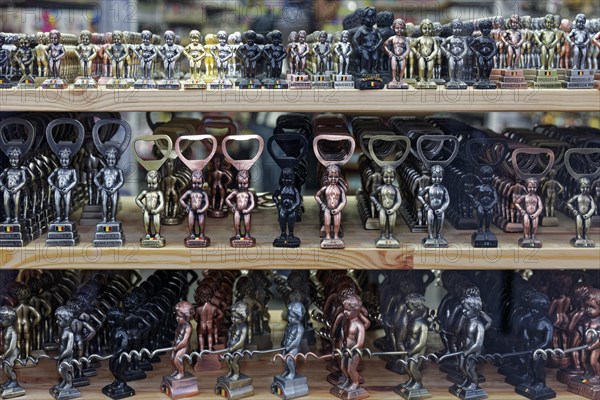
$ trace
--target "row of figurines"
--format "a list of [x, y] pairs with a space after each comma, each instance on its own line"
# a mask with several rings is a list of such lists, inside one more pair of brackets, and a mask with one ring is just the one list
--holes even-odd
[[[173, 152], [172, 140], [166, 134], [135, 137], [132, 142], [150, 141], [164, 157], [160, 160], [144, 161], [133, 146], [133, 155], [148, 172], [146, 176], [147, 188], [136, 197], [135, 202], [142, 210], [145, 236], [140, 239], [142, 247], [164, 247], [167, 241], [161, 234], [161, 219], [164, 210], [171, 210], [170, 215], [178, 217], [176, 210], [180, 208], [187, 211], [189, 237], [184, 241], [187, 247], [208, 247], [211, 241], [205, 234], [205, 214], [215, 217], [225, 217], [225, 204], [233, 214], [235, 235], [229, 240], [232, 247], [253, 247], [257, 242], [251, 235], [251, 221], [256, 202], [250, 187], [250, 169], [262, 152], [265, 141], [258, 135], [232, 135], [224, 137], [219, 147], [216, 138], [210, 135], [195, 135], [179, 137], [174, 146], [179, 161], [188, 168], [188, 173], [179, 179], [192, 187], [179, 195], [175, 189], [178, 180], [171, 162], [165, 178], [170, 184], [162, 185], [159, 170]], [[124, 120], [99, 120], [93, 128], [93, 138], [99, 157], [91, 152], [85, 158], [96, 165], [87, 177], [90, 199], [100, 199], [94, 218], [98, 221], [93, 244], [99, 247], [123, 246], [125, 239], [121, 223], [116, 220], [119, 203], [119, 190], [124, 183], [124, 173], [117, 165], [120, 156], [129, 144], [131, 129]], [[84, 126], [74, 119], [56, 119], [46, 128], [46, 140], [61, 163], [45, 178], [53, 194], [55, 219], [47, 225], [48, 235], [47, 246], [74, 246], [80, 242], [76, 224], [69, 220], [80, 167], [73, 167], [73, 161], [84, 143]], [[32, 239], [32, 231], [39, 229], [40, 217], [26, 218], [39, 204], [36, 190], [30, 191], [26, 169], [23, 164], [33, 143], [34, 127], [29, 121], [16, 118], [2, 120], [0, 131], [8, 125], [30, 128], [27, 141], [3, 139], [2, 151], [8, 156], [10, 164], [0, 175], [0, 189], [3, 193], [4, 216], [0, 241], [5, 246], [23, 246]], [[422, 181], [408, 201], [421, 204], [420, 220], [425, 223], [428, 234], [423, 240], [424, 247], [448, 247], [448, 242], [440, 235], [451, 198], [444, 184], [444, 165], [449, 165], [457, 155], [459, 143], [455, 136], [442, 136], [419, 137], [417, 145], [421, 162], [429, 166], [431, 176]], [[541, 247], [542, 243], [536, 236], [544, 203], [537, 193], [539, 181], [549, 173], [554, 162], [554, 152], [548, 148], [517, 149], [512, 152], [512, 164], [516, 174], [526, 180], [526, 187], [516, 181], [509, 192], [512, 222], [521, 222], [523, 235], [519, 242], [522, 247]], [[322, 213], [322, 248], [345, 248], [341, 233], [342, 212], [347, 203], [348, 186], [342, 174], [343, 161], [330, 162], [331, 158], [321, 153], [318, 135], [313, 142], [313, 150], [323, 166], [321, 173], [322, 186], [314, 196]], [[393, 136], [391, 140], [407, 142], [402, 160], [389, 163], [370, 156], [381, 168], [379, 183], [370, 189], [369, 200], [379, 219], [380, 236], [376, 241], [376, 247], [397, 248], [400, 244], [394, 234], [397, 214], [403, 204], [401, 192], [395, 184], [397, 168], [401, 168], [409, 153], [410, 143], [407, 137]], [[478, 229], [473, 235], [472, 244], [477, 247], [498, 247], [497, 237], [490, 231], [490, 223], [498, 209], [499, 199], [492, 166], [483, 165], [476, 183], [472, 184], [465, 199], [477, 213]], [[600, 172], [577, 174], [571, 166], [571, 155], [599, 153], [599, 149], [570, 149], [565, 159], [569, 171], [578, 182], [579, 192], [572, 195], [565, 206], [576, 218], [577, 236], [570, 242], [577, 247], [593, 247], [594, 243], [589, 234], [592, 218], [596, 210], [596, 200], [591, 193], [592, 181]], [[281, 234], [273, 243], [276, 247], [299, 247], [300, 239], [294, 235], [294, 227], [303, 204], [294, 169], [288, 166], [282, 170], [279, 187], [272, 195], [277, 208]], [[235, 160], [227, 151], [226, 142], [255, 140], [260, 147], [252, 160]], [[426, 140], [435, 143], [452, 142], [455, 150], [449, 158], [431, 163], [424, 154]], [[523, 154], [550, 158], [545, 170], [536, 174], [521, 171], [516, 157]], [[209, 146], [211, 154], [203, 160], [189, 160], [182, 152], [180, 144], [199, 141]], [[106, 125], [123, 126], [126, 133], [122, 142], [101, 141], [99, 128]], [[79, 129], [77, 143], [54, 140], [53, 129], [59, 125], [73, 126]], [[326, 138], [332, 143], [350, 142], [354, 148], [354, 140], [348, 133]], [[225, 160], [237, 169], [237, 189], [227, 192], [234, 175], [225, 167]], [[210, 192], [204, 190], [205, 178], [204, 167], [211, 166], [207, 173]], [[273, 135], [267, 145], [270, 153], [279, 136]], [[503, 144], [508, 149], [506, 142], [491, 141], [487, 144], [489, 148]], [[512, 208], [523, 217], [512, 221]], [[391, 138], [374, 136], [369, 147], [378, 140], [387, 140]], [[329, 117], [336, 124], [344, 121]], [[159, 147], [161, 142], [169, 144], [164, 148]]]
[[[451, 271], [443, 276], [444, 287], [448, 290], [437, 311], [443, 328], [440, 333], [445, 347], [442, 352], [432, 353], [428, 339], [431, 321], [423, 291], [423, 276], [403, 274], [406, 281], [397, 285], [402, 289], [390, 298], [384, 295], [395, 281], [388, 279], [380, 285], [380, 303], [387, 306], [382, 320], [387, 335], [374, 345], [383, 351], [373, 351], [365, 348], [365, 334], [371, 323], [370, 316], [363, 305], [355, 279], [344, 271], [332, 271], [321, 278], [326, 300], [334, 299], [332, 313], [324, 309], [328, 329], [320, 334], [325, 351], [322, 357], [306, 351], [304, 319], [307, 307], [297, 300], [287, 303], [287, 321], [281, 347], [262, 351], [249, 348], [247, 341], [252, 329], [248, 322], [257, 301], [250, 299], [235, 302], [229, 309], [231, 322], [223, 349], [207, 347], [198, 352], [189, 352], [192, 329], [191, 320], [200, 309], [185, 300], [175, 304], [175, 327], [172, 347], [144, 350], [132, 344], [139, 339], [139, 321], [117, 307], [108, 308], [105, 319], [111, 330], [112, 353], [107, 356], [89, 355], [84, 360], [75, 346], [75, 335], [82, 335], [81, 323], [74, 324], [82, 310], [74, 311], [71, 305], [60, 306], [53, 313], [60, 328], [57, 367], [62, 382], [51, 389], [51, 394], [58, 399], [79, 397], [78, 383], [74, 379], [74, 371], [84, 363], [109, 359], [109, 366], [116, 379], [102, 391], [111, 398], [136, 394], [125, 382], [136, 379], [126, 373], [131, 366], [138, 367], [142, 360], [153, 359], [157, 354], [170, 351], [175, 372], [162, 378], [161, 390], [173, 398], [190, 397], [198, 393], [196, 377], [185, 372], [185, 361], [201, 363], [213, 359], [212, 369], [220, 369], [220, 363], [214, 364], [215, 356], [222, 355], [230, 372], [218, 379], [215, 393], [227, 398], [242, 398], [253, 394], [252, 379], [240, 371], [240, 361], [255, 354], [278, 353], [272, 360], [281, 359], [286, 371], [274, 377], [271, 391], [282, 398], [289, 399], [308, 395], [308, 379], [296, 372], [296, 362], [299, 357], [333, 361], [331, 373], [327, 379], [333, 386], [329, 392], [336, 397], [347, 398], [351, 395], [368, 397], [368, 392], [360, 386], [365, 381], [360, 374], [361, 359], [365, 356], [378, 356], [388, 361], [387, 368], [395, 372], [408, 374], [409, 380], [395, 388], [396, 393], [407, 399], [430, 394], [424, 386], [420, 370], [424, 363], [436, 362], [454, 384], [449, 391], [457, 397], [486, 398], [488, 394], [478, 385], [485, 380], [477, 370], [477, 362], [494, 362], [518, 394], [534, 400], [555, 397], [555, 393], [546, 383], [545, 366], [563, 366], [558, 372], [559, 380], [568, 385], [570, 391], [592, 399], [600, 383], [600, 362], [596, 348], [600, 326], [600, 291], [583, 281], [573, 285], [576, 303], [572, 312], [581, 312], [576, 322], [579, 338], [563, 339], [559, 349], [554, 341], [555, 334], [562, 336], [563, 327], [555, 327], [549, 314], [551, 303], [548, 295], [536, 287], [534, 280], [515, 279], [513, 283], [521, 296], [516, 299], [510, 314], [512, 341], [507, 351], [485, 355], [483, 345], [496, 317], [485, 310], [480, 289], [467, 275]], [[2, 306], [0, 310], [0, 322], [5, 330], [5, 345], [3, 357], [9, 380], [2, 385], [5, 395], [14, 397], [25, 394], [17, 381], [13, 366], [52, 357], [36, 355], [29, 360], [19, 362], [19, 343], [15, 329], [17, 317], [14, 307]], [[400, 331], [388, 329], [390, 307], [394, 309], [393, 318]], [[444, 310], [452, 311], [449, 318], [440, 319]], [[577, 367], [570, 369], [571, 353]], [[552, 304], [563, 302], [562, 298], [553, 300]], [[133, 322], [137, 328], [126, 328]]]
[[[135, 35], [135, 43], [125, 43], [123, 32], [115, 31], [109, 37], [111, 42], [98, 46], [91, 43], [92, 35], [88, 30], [81, 33], [79, 45], [71, 49], [79, 57], [81, 77], [75, 85], [81, 87], [97, 87], [93, 75], [105, 77], [101, 82], [112, 88], [127, 88], [131, 86], [142, 89], [178, 89], [182, 86], [176, 78], [178, 61], [182, 55], [189, 59], [190, 77], [184, 89], [203, 89], [208, 82], [214, 88], [233, 88], [232, 80], [242, 88], [306, 88], [352, 88], [373, 89], [385, 87], [380, 73], [391, 72], [391, 80], [387, 88], [400, 89], [408, 88], [403, 78], [420, 78], [416, 88], [434, 88], [443, 75], [448, 78], [448, 89], [465, 89], [468, 81], [473, 84], [476, 69], [479, 77], [475, 88], [487, 89], [496, 87], [489, 75], [501, 82], [514, 83], [511, 79], [500, 79], [500, 69], [533, 69], [532, 81], [546, 84], [538, 87], [557, 87], [557, 79], [548, 80], [547, 71], [561, 68], [577, 70], [564, 78], [572, 84], [565, 87], [592, 87], [600, 45], [600, 33], [590, 34], [585, 14], [577, 14], [574, 28], [565, 31], [556, 25], [556, 17], [548, 13], [539, 30], [531, 30], [531, 18], [512, 15], [504, 27], [502, 16], [465, 23], [455, 19], [450, 25], [451, 34], [442, 38], [442, 26], [426, 19], [421, 22], [418, 33], [401, 19], [389, 21], [390, 26], [376, 26], [376, 9], [369, 7], [362, 11], [362, 25], [350, 27], [333, 35], [321, 30], [308, 35], [305, 31], [293, 32], [284, 47], [281, 31], [271, 31], [265, 38], [251, 30], [241, 35], [229, 35], [223, 30], [214, 35], [207, 35], [206, 45], [201, 44], [201, 33], [196, 30], [190, 31], [190, 43], [185, 47], [176, 44], [176, 35], [171, 31], [165, 32], [163, 46], [153, 44], [154, 35], [147, 30]], [[37, 35], [42, 42], [34, 48], [31, 44], [32, 38], [23, 34], [17, 36], [15, 52], [1, 48], [4, 40], [0, 35], [0, 75], [7, 74], [12, 65], [18, 69], [16, 76], [28, 77], [22, 87], [32, 87], [30, 78], [36, 63], [39, 77], [45, 74], [56, 80], [61, 72], [61, 61], [67, 53], [59, 32], [55, 30], [49, 33], [49, 46], [45, 35]], [[164, 62], [164, 82], [157, 86], [152, 77], [154, 60], [159, 56]], [[42, 85], [49, 88], [65, 88], [66, 83], [52, 85]], [[289, 67], [284, 80], [282, 74], [286, 59]], [[536, 67], [546, 72], [535, 74]], [[259, 79], [266, 72], [265, 83]], [[202, 63], [206, 73], [202, 77]], [[236, 74], [241, 69], [241, 80]], [[235, 44], [228, 43], [233, 36]]]

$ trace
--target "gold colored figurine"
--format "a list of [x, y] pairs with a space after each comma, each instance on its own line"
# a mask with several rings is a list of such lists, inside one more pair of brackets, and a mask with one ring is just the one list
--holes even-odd
[[554, 18], [552, 14], [547, 14], [544, 19], [544, 28], [537, 32], [534, 38], [540, 49], [541, 64], [536, 76], [534, 84], [535, 88], [560, 88], [561, 84], [558, 80], [557, 72], [553, 65], [557, 47], [559, 45], [562, 34], [562, 32], [554, 28]]
[[201, 76], [201, 68], [202, 62], [207, 55], [203, 45], [200, 43], [202, 36], [198, 30], [192, 30], [189, 34], [190, 43], [183, 49], [183, 55], [188, 58], [190, 69], [190, 80], [185, 81], [183, 85], [184, 89], [206, 89], [206, 84]]
[[431, 80], [433, 76], [435, 60], [439, 49], [437, 42], [432, 36], [433, 34], [433, 23], [428, 19], [424, 19], [421, 23], [420, 28], [422, 36], [412, 40], [411, 43], [411, 49], [412, 51], [418, 59], [419, 82], [415, 87], [418, 89], [437, 89], [437, 84]]

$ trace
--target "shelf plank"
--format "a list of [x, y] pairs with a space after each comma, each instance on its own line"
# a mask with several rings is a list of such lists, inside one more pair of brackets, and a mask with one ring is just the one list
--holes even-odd
[[600, 107], [600, 91], [593, 89], [546, 89], [506, 90], [483, 91], [470, 88], [466, 90], [447, 90], [441, 87], [436, 90], [381, 90], [377, 91], [339, 90], [288, 90], [244, 89], [195, 91], [143, 90], [111, 90], [101, 87], [91, 90], [70, 88], [63, 90], [41, 89], [0, 89], [0, 107], [2, 111], [42, 112], [59, 111], [71, 112], [146, 111], [185, 111], [220, 112], [225, 110], [231, 112], [259, 112], [267, 110], [274, 112], [329, 112], [389, 114], [447, 112], [532, 111], [598, 111]]
[[[82, 244], [76, 247], [45, 247], [45, 235], [23, 248], [0, 248], [0, 267], [15, 269], [63, 269], [67, 268], [86, 269], [112, 268], [123, 269], [287, 269], [400, 269], [404, 268], [427, 269], [543, 269], [551, 268], [574, 269], [598, 269], [600, 257], [600, 248], [574, 248], [569, 243], [575, 228], [573, 220], [559, 215], [561, 227], [540, 227], [538, 237], [544, 242], [541, 249], [522, 249], [516, 244], [521, 234], [506, 234], [493, 227], [501, 245], [496, 249], [475, 249], [470, 244], [471, 231], [457, 231], [446, 222], [442, 233], [450, 244], [448, 249], [425, 249], [419, 244], [426, 233], [411, 233], [400, 217], [396, 231], [403, 247], [396, 249], [376, 249], [373, 243], [379, 231], [363, 229], [358, 216], [355, 197], [349, 195], [348, 204], [343, 213], [346, 249], [324, 250], [319, 248], [318, 235], [319, 230], [317, 206], [311, 197], [305, 197], [306, 211], [301, 222], [297, 223], [295, 233], [302, 239], [302, 247], [295, 249], [273, 248], [272, 241], [279, 232], [275, 208], [261, 208], [253, 214], [252, 234], [257, 240], [257, 247], [238, 249], [229, 247], [229, 238], [233, 235], [232, 216], [220, 219], [207, 218], [206, 233], [211, 239], [211, 246], [204, 249], [189, 249], [182, 244], [187, 232], [187, 225], [163, 226], [162, 234], [168, 240], [165, 248], [141, 248], [138, 243], [143, 233], [142, 215], [131, 197], [122, 197], [122, 209], [118, 217], [123, 221], [127, 244], [121, 248], [96, 248], [91, 244], [96, 226], [78, 226]], [[592, 228], [590, 235], [600, 245], [600, 229]]]

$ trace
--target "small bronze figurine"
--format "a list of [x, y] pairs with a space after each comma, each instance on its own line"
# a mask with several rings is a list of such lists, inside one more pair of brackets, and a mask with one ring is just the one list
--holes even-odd
[[418, 69], [419, 81], [415, 88], [420, 89], [437, 89], [437, 84], [431, 80], [433, 76], [435, 59], [439, 50], [438, 42], [432, 37], [433, 31], [433, 23], [428, 19], [423, 19], [420, 25], [420, 28], [422, 36], [412, 40], [410, 45], [412, 51], [418, 59]]
[[262, 55], [262, 48], [256, 43], [257, 36], [256, 32], [249, 30], [244, 33], [243, 38], [245, 43], [239, 46], [236, 52], [237, 55], [242, 62], [243, 79], [239, 80], [239, 85], [240, 89], [260, 89], [262, 85], [261, 81], [256, 77], [259, 73], [257, 69], [259, 59]]
[[388, 89], [408, 89], [408, 84], [403, 81], [408, 60], [407, 58], [411, 51], [409, 42], [406, 38], [406, 23], [401, 18], [394, 20], [394, 21], [391, 27], [394, 31], [395, 35], [388, 38], [384, 43], [383, 48], [391, 61], [391, 65], [392, 81], [387, 86]]
[[67, 83], [60, 78], [60, 69], [62, 60], [66, 55], [66, 51], [64, 45], [60, 43], [61, 37], [61, 33], [55, 29], [50, 31], [49, 37], [50, 39], [50, 43], [46, 48], [46, 55], [49, 65], [49, 78], [43, 82], [42, 87], [46, 89], [63, 89], [68, 87]]
[[189, 350], [189, 345], [192, 335], [192, 326], [190, 322], [194, 314], [194, 308], [192, 304], [186, 301], [180, 301], [175, 305], [177, 325], [171, 356], [171, 361], [176, 368], [175, 372], [170, 375], [163, 376], [163, 380], [161, 384], [161, 391], [165, 393], [173, 399], [177, 399], [195, 396], [198, 392], [197, 378], [190, 373], [185, 371], [184, 362], [182, 358]]
[[557, 198], [564, 192], [565, 188], [560, 182], [555, 179], [556, 175], [556, 169], [551, 169], [547, 177], [541, 188], [541, 194], [544, 201], [545, 213], [541, 225], [544, 226], [559, 226], [559, 221], [555, 214], [555, 206]]
[[183, 85], [184, 89], [206, 89], [206, 84], [201, 76], [201, 64], [207, 55], [203, 45], [200, 43], [202, 36], [198, 30], [192, 30], [189, 34], [190, 43], [183, 49], [183, 55], [188, 58], [190, 69], [190, 80], [185, 81]]
[[12, 307], [6, 306], [0, 306], [0, 324], [3, 330], [3, 345], [4, 349], [1, 357], [2, 365], [2, 369], [8, 380], [0, 385], [0, 395], [1, 399], [18, 397], [25, 395], [25, 391], [18, 383], [16, 374], [14, 370], [15, 362], [20, 356], [20, 350], [18, 346], [17, 334], [15, 328], [17, 321], [17, 316], [15, 311]]
[[94, 59], [97, 57], [98, 53], [96, 46], [90, 43], [92, 35], [89, 31], [83, 30], [80, 34], [79, 40], [80, 42], [76, 49], [79, 57], [82, 76], [76, 79], [74, 85], [75, 88], [89, 89], [93, 89], [97, 88], [97, 83], [92, 77], [92, 70]]
[[55, 310], [56, 321], [61, 331], [59, 343], [59, 354], [56, 358], [57, 362], [57, 370], [61, 377], [61, 382], [50, 389], [50, 393], [56, 400], [67, 400], [80, 397], [81, 393], [77, 388], [73, 386], [73, 368], [71, 364], [74, 357], [74, 335], [71, 329], [71, 324], [74, 317], [73, 313], [68, 306], [61, 306]]
[[225, 195], [229, 185], [233, 180], [231, 172], [225, 167], [223, 155], [218, 152], [210, 165], [211, 167], [208, 172], [208, 179], [207, 179], [210, 189], [211, 206], [209, 207], [208, 216], [215, 218], [222, 218], [228, 215], [227, 210], [224, 208], [226, 196]]
[[501, 39], [504, 43], [507, 50], [507, 63], [508, 69], [517, 69], [521, 63], [521, 49], [525, 39], [521, 30], [521, 18], [516, 14], [512, 14], [508, 22], [509, 29], [507, 29]]
[[[321, 248], [344, 248], [345, 245], [339, 234], [341, 223], [341, 212], [346, 205], [347, 201], [346, 194], [346, 189], [340, 182], [341, 168], [334, 164], [327, 166], [327, 183], [315, 195], [315, 199], [324, 214], [324, 219], [325, 237], [321, 242]], [[325, 200], [321, 199], [324, 194]]]
[[165, 44], [159, 48], [158, 53], [163, 60], [164, 70], [164, 79], [159, 81], [157, 85], [157, 89], [167, 89], [176, 90], [180, 89], [180, 83], [175, 77], [175, 65], [182, 53], [179, 46], [174, 43], [175, 39], [175, 33], [169, 30], [164, 33], [164, 38]]
[[477, 82], [472, 86], [476, 89], [495, 89], [497, 85], [489, 80], [494, 61], [498, 51], [495, 41], [490, 36], [492, 25], [491, 21], [486, 19], [479, 23], [480, 36], [474, 38], [470, 45], [471, 50], [474, 52], [477, 58], [478, 78]]
[[109, 368], [115, 379], [111, 384], [107, 385], [102, 388], [102, 393], [112, 399], [116, 400], [135, 395], [135, 390], [129, 386], [126, 382], [125, 370], [128, 362], [123, 358], [120, 358], [121, 354], [130, 350], [129, 335], [126, 329], [124, 329], [125, 314], [122, 309], [115, 307], [109, 309], [106, 315], [108, 325], [111, 330], [110, 334], [112, 349], [112, 356], [109, 362]]
[[272, 393], [283, 399], [292, 399], [308, 395], [309, 389], [307, 383], [307, 378], [296, 371], [296, 361], [295, 356], [299, 353], [300, 346], [304, 333], [304, 327], [302, 321], [305, 315], [305, 309], [302, 303], [296, 302], [290, 302], [287, 307], [287, 323], [282, 341], [282, 345], [285, 349], [283, 355], [285, 370], [282, 374], [275, 376], [271, 388]]
[[141, 35], [142, 43], [131, 47], [134, 53], [135, 53], [139, 61], [139, 67], [141, 71], [141, 76], [134, 84], [134, 88], [139, 89], [156, 89], [156, 84], [152, 78], [152, 69], [154, 61], [158, 55], [158, 51], [152, 42], [151, 44], [152, 34], [149, 30], [142, 30]]

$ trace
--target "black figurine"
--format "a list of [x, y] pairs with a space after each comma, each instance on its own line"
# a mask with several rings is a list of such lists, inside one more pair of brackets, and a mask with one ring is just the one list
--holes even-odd
[[288, 82], [281, 77], [283, 62], [287, 56], [287, 50], [282, 44], [282, 32], [275, 30], [268, 33], [267, 38], [272, 42], [266, 45], [265, 44], [263, 51], [268, 60], [269, 64], [268, 78], [262, 81], [264, 86], [269, 89], [288, 89]]
[[377, 66], [383, 40], [380, 31], [374, 28], [377, 12], [374, 7], [367, 7], [364, 11], [362, 19], [362, 24], [355, 32], [352, 38], [353, 44], [359, 55], [361, 60], [360, 71], [361, 77], [355, 81], [355, 88], [360, 89], [382, 89], [384, 85], [383, 81], [378, 72]]
[[127, 331], [124, 327], [125, 318], [125, 314], [122, 309], [115, 307], [109, 310], [107, 314], [107, 321], [111, 330], [111, 339], [113, 356], [109, 361], [109, 368], [115, 379], [112, 383], [103, 387], [102, 390], [103, 394], [115, 400], [135, 395], [135, 390], [129, 386], [126, 382], [125, 370], [127, 365], [127, 360], [119, 358], [121, 354], [129, 350], [128, 346], [129, 336]]
[[280, 178], [280, 186], [273, 192], [273, 200], [278, 210], [278, 217], [281, 233], [281, 235], [274, 240], [273, 245], [276, 247], [299, 247], [301, 243], [300, 238], [294, 236], [294, 228], [299, 209], [301, 202], [300, 194], [298, 190], [295, 186], [295, 176], [294, 171], [290, 168], [284, 168], [281, 173]]
[[489, 166], [482, 166], [480, 169], [481, 183], [474, 188], [473, 192], [469, 193], [469, 197], [473, 203], [477, 212], [478, 224], [478, 228], [477, 232], [473, 233], [471, 241], [474, 247], [498, 247], [498, 241], [494, 233], [490, 231], [490, 224], [493, 217], [495, 207], [498, 201], [498, 195], [496, 189], [492, 184], [493, 174], [493, 169]]
[[241, 45], [236, 52], [238, 56], [243, 63], [243, 79], [240, 80], [239, 87], [242, 89], [260, 89], [262, 86], [261, 81], [256, 78], [258, 73], [257, 68], [258, 61], [262, 55], [262, 50], [258, 44], [256, 44], [257, 36], [256, 32], [250, 30], [245, 32], [243, 36], [245, 43]]
[[479, 23], [479, 26], [481, 36], [475, 38], [470, 45], [470, 49], [474, 52], [477, 58], [478, 72], [478, 81], [472, 86], [477, 89], [495, 89], [497, 85], [489, 80], [494, 61], [498, 51], [496, 43], [490, 36], [492, 28], [492, 22], [489, 20], [484, 20]]

